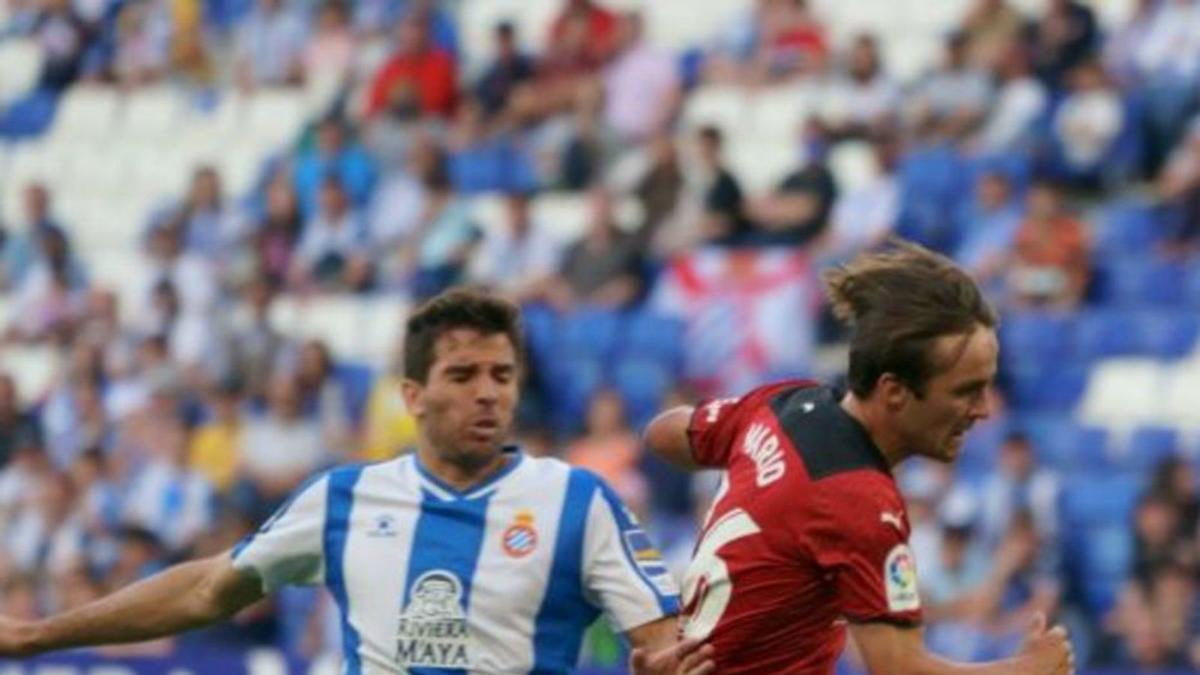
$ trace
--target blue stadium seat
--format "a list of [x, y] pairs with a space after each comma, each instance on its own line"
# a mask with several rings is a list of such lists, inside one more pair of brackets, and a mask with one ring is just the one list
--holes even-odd
[[1074, 341], [1074, 352], [1078, 358], [1088, 362], [1103, 358], [1137, 353], [1139, 349], [1138, 327], [1129, 311], [1100, 309], [1082, 313], [1075, 322]]
[[1137, 428], [1130, 437], [1128, 444], [1122, 453], [1114, 455], [1113, 462], [1117, 469], [1147, 474], [1165, 460], [1177, 454], [1179, 443], [1179, 433], [1175, 428], [1148, 425]]
[[1107, 461], [1108, 437], [1107, 431], [1102, 428], [1082, 425], [1063, 415], [1026, 416], [1017, 426], [1027, 434], [1034, 446], [1036, 455], [1040, 463], [1064, 472], [1075, 472], [1104, 467]]
[[1025, 362], [1035, 361], [1056, 362], [1069, 355], [1073, 330], [1074, 319], [1071, 315], [1053, 312], [1025, 311], [1008, 313], [1002, 319], [999, 329], [999, 333], [1002, 349], [1002, 357], [1006, 360]]
[[600, 359], [581, 354], [560, 354], [554, 361], [549, 375], [553, 399], [555, 426], [561, 433], [572, 433], [580, 431], [591, 399], [595, 393], [604, 384], [604, 364]]
[[553, 349], [558, 332], [559, 317], [556, 310], [546, 305], [538, 304], [527, 304], [522, 307], [522, 314], [524, 334], [526, 344], [534, 359], [540, 361], [546, 357]]
[[1005, 368], [1003, 380], [1010, 403], [1019, 411], [1065, 412], [1074, 407], [1084, 392], [1087, 382], [1087, 369], [1085, 365], [1072, 361], [1056, 362], [1043, 360], [1039, 362], [1023, 362]]
[[1134, 556], [1134, 548], [1129, 523], [1122, 521], [1111, 523], [1092, 525], [1068, 534], [1078, 542], [1079, 558], [1072, 567], [1078, 571], [1083, 583], [1083, 598], [1089, 610], [1099, 616], [1113, 608], [1120, 589], [1130, 573]]
[[1129, 528], [1131, 518], [1142, 488], [1142, 478], [1125, 474], [1105, 474], [1090, 476], [1070, 476], [1064, 485], [1062, 497], [1062, 516], [1066, 529], [1083, 525], [1100, 525], [1111, 524]]
[[561, 317], [558, 327], [558, 334], [555, 344], [556, 350], [565, 353], [584, 354], [603, 359], [607, 359], [613, 352], [617, 344], [621, 323], [621, 319], [618, 313], [611, 310], [595, 308], [586, 308], [574, 311]]
[[0, 112], [0, 138], [18, 139], [37, 136], [45, 132], [52, 122], [57, 108], [57, 97], [53, 92], [37, 90], [14, 102]]
[[1183, 291], [1185, 301], [1190, 308], [1195, 309], [1200, 309], [1200, 265], [1191, 265], [1182, 281]]
[[1137, 331], [1132, 331], [1138, 342], [1138, 353], [1149, 356], [1165, 359], [1179, 358], [1189, 354], [1195, 349], [1197, 337], [1200, 333], [1200, 317], [1193, 313], [1170, 310], [1140, 312], [1132, 318]]
[[1161, 226], [1155, 222], [1156, 214], [1153, 206], [1143, 202], [1131, 200], [1122, 200], [1103, 207], [1096, 220], [1095, 245], [1096, 254], [1108, 260], [1126, 255], [1131, 251], [1147, 251], [1161, 236]]
[[1129, 307], [1156, 306], [1174, 306], [1182, 304], [1184, 297], [1182, 280], [1186, 278], [1187, 269], [1184, 265], [1145, 257], [1138, 257], [1118, 260], [1102, 269], [1102, 299], [1112, 304]]
[[642, 428], [657, 411], [664, 397], [670, 390], [675, 380], [670, 368], [657, 359], [633, 357], [620, 359], [612, 371], [612, 384], [621, 395], [626, 405], [629, 422], [637, 429]]
[[644, 357], [656, 359], [676, 370], [682, 366], [685, 335], [685, 326], [682, 321], [674, 318], [643, 311], [629, 314], [621, 330], [620, 349], [623, 355]]
[[335, 365], [333, 375], [342, 387], [346, 395], [344, 403], [346, 407], [346, 412], [349, 417], [356, 425], [361, 423], [364, 419], [369, 398], [374, 381], [374, 371], [368, 364], [351, 362], [340, 362]]

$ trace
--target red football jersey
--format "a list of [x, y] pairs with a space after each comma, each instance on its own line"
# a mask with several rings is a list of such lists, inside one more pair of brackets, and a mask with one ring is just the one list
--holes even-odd
[[684, 591], [685, 636], [705, 640], [714, 646], [718, 673], [831, 674], [845, 641], [845, 622], [891, 622], [904, 625], [919, 625], [921, 616], [913, 557], [906, 543], [911, 529], [903, 502], [886, 461], [863, 427], [842, 409], [832, 390], [811, 382], [791, 381], [762, 387], [739, 399], [715, 400], [697, 407], [688, 429], [693, 454], [698, 463], [727, 471], [686, 576]]

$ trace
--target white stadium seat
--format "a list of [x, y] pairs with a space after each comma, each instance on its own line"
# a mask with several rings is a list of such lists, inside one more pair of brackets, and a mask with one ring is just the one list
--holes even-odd
[[1091, 369], [1086, 389], [1077, 411], [1082, 422], [1117, 429], [1125, 429], [1140, 424], [1151, 423], [1160, 417], [1159, 402], [1165, 382], [1164, 371], [1159, 362], [1150, 359], [1129, 358], [1105, 360]]
[[31, 90], [36, 84], [43, 65], [42, 50], [35, 40], [27, 39], [7, 39], [0, 42], [0, 104], [20, 96]]
[[84, 85], [71, 88], [61, 98], [54, 122], [50, 131], [51, 140], [75, 142], [93, 142], [97, 143], [109, 140], [116, 122], [119, 106], [119, 99], [116, 90], [98, 86]]

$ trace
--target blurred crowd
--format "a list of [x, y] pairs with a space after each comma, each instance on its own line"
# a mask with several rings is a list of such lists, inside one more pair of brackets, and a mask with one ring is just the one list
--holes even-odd
[[[483, 283], [523, 303], [534, 317], [648, 312], [684, 322], [683, 366], [649, 407], [733, 392], [774, 376], [826, 374], [817, 349], [844, 336], [820, 302], [815, 270], [905, 235], [952, 256], [974, 273], [1001, 308], [1070, 311], [1101, 300], [1092, 214], [1106, 202], [1133, 194], [1151, 200], [1162, 229], [1148, 255], [1186, 261], [1200, 242], [1200, 1], [1139, 0], [1127, 21], [1104, 32], [1089, 3], [1052, 0], [1030, 15], [1001, 0], [969, 1], [936, 66], [910, 82], [893, 78], [877, 36], [865, 33], [837, 42], [819, 11], [806, 0], [755, 0], [698, 49], [671, 53], [649, 40], [643, 16], [588, 0], [562, 0], [546, 34], [531, 42], [517, 22], [496, 24], [490, 61], [468, 71], [461, 60], [457, 2], [430, 0], [4, 0], [9, 18], [0, 35], [33, 37], [44, 51], [40, 87], [60, 91], [82, 82], [129, 89], [169, 83], [201, 97], [279, 88], [322, 87], [333, 102], [289, 148], [265, 160], [261, 179], [249, 194], [228, 194], [215, 167], [197, 166], [187, 193], [147, 215], [135, 295], [91, 282], [85, 253], [72, 246], [72, 223], [59, 221], [47, 186], [28, 185], [19, 222], [4, 223], [0, 282], [16, 308], [3, 336], [8, 344], [52, 345], [63, 354], [61, 371], [47, 391], [18, 391], [10, 377], [0, 385], [0, 613], [31, 617], [76, 606], [181, 559], [218, 552], [258, 525], [307, 475], [338, 462], [383, 459], [412, 446], [415, 426], [399, 398], [399, 363], [380, 373], [343, 359], [322, 342], [281, 334], [270, 318], [277, 297], [355, 294], [420, 300], [458, 283]], [[1117, 600], [1100, 614], [1077, 601], [1086, 580], [1071, 576], [1063, 563], [1060, 476], [1039, 462], [1036, 445], [1006, 413], [1001, 388], [986, 475], [965, 481], [948, 468], [920, 465], [900, 475], [911, 505], [931, 645], [958, 658], [983, 658], [1009, 651], [1033, 609], [1064, 616], [1094, 662], [1200, 666], [1197, 495], [1192, 464], [1175, 458], [1157, 468], [1128, 525], [1136, 558]], [[599, 472], [652, 523], [670, 558], [686, 562], [695, 522], [712, 491], [712, 479], [680, 477], [643, 455], [635, 431], [645, 412], [609, 386], [592, 387], [566, 423], [545, 424], [566, 372], [534, 345], [519, 436], [530, 452], [556, 455]], [[819, 91], [823, 106], [794, 124], [794, 165], [775, 186], [748, 191], [730, 163], [729, 128], [680, 122], [691, 96], [713, 89]], [[328, 604], [320, 595], [292, 590], [226, 628], [183, 639], [236, 644], [271, 642], [310, 656], [336, 643], [336, 623], [290, 609]], [[576, 238], [538, 216], [537, 199], [558, 192], [587, 195], [586, 225]], [[867, 153], [865, 174], [843, 185], [834, 160], [849, 147]], [[481, 222], [474, 199], [498, 196], [503, 209], [494, 227]]]

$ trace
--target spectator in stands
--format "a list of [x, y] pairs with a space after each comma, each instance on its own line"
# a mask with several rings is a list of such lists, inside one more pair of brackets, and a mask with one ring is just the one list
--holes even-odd
[[421, 134], [414, 139], [408, 149], [405, 166], [386, 172], [374, 193], [367, 211], [367, 219], [371, 244], [376, 253], [377, 283], [381, 288], [388, 289], [404, 285], [412, 263], [406, 252], [406, 245], [416, 236], [428, 204], [427, 184], [435, 174], [444, 174], [446, 159], [436, 140], [427, 134]]
[[41, 413], [42, 429], [46, 444], [47, 456], [58, 470], [63, 470], [72, 465], [85, 450], [94, 447], [108, 447], [112, 430], [109, 425], [98, 382], [82, 377], [75, 377], [72, 381], [61, 386], [49, 397]]
[[536, 187], [537, 177], [530, 154], [520, 136], [502, 128], [493, 130], [488, 128], [482, 108], [477, 101], [467, 100], [460, 105], [447, 137], [446, 146], [448, 153], [447, 168], [455, 189], [465, 194], [495, 191], [507, 192], [532, 190]]
[[684, 191], [684, 176], [673, 136], [668, 133], [659, 133], [649, 143], [649, 165], [633, 187], [633, 193], [642, 206], [643, 221], [636, 232], [639, 248], [645, 251], [651, 248], [656, 255], [673, 247], [660, 240], [667, 239], [666, 232], [680, 229], [672, 225]]
[[4, 287], [11, 289], [18, 287], [38, 260], [42, 245], [40, 241], [47, 229], [57, 229], [65, 235], [61, 225], [51, 215], [51, 196], [47, 187], [41, 182], [30, 182], [24, 189], [22, 196], [23, 218], [5, 231], [3, 239], [3, 265]]
[[40, 251], [37, 259], [17, 290], [17, 305], [15, 331], [17, 338], [34, 341], [49, 337], [67, 338], [82, 318], [86, 307], [87, 280], [81, 264], [71, 251], [66, 234], [58, 227], [46, 227], [41, 230], [39, 238]]
[[[588, 61], [598, 66], [606, 62], [618, 49], [619, 20], [617, 16], [593, 0], [564, 0], [564, 8], [553, 20], [547, 42], [546, 52], [551, 53], [564, 49], [574, 50], [581, 46], [587, 57]], [[577, 38], [582, 41], [582, 46], [577, 42]]]
[[265, 213], [258, 225], [254, 237], [255, 255], [257, 259], [256, 269], [274, 286], [281, 287], [285, 283], [296, 244], [299, 240], [303, 224], [299, 203], [299, 198], [291, 181], [286, 174], [279, 174], [269, 184], [266, 190]]
[[158, 540], [170, 551], [177, 553], [186, 551], [205, 530], [214, 524], [212, 485], [198, 472], [188, 467], [188, 452], [187, 433], [180, 419], [167, 419], [156, 425], [150, 456], [134, 475], [125, 492], [122, 518], [125, 524], [153, 532]]
[[70, 514], [72, 499], [69, 482], [60, 473], [49, 473], [42, 476], [35, 485], [31, 500], [18, 509], [12, 521], [3, 533], [2, 539], [7, 556], [15, 572], [23, 575], [36, 574], [46, 563], [53, 539]]
[[563, 247], [557, 236], [531, 214], [531, 194], [516, 192], [507, 194], [504, 199], [506, 210], [503, 228], [485, 230], [479, 245], [474, 251], [468, 267], [467, 277], [470, 281], [488, 286], [518, 301], [525, 301], [542, 297], [548, 293], [552, 278], [562, 259]]
[[1121, 592], [1116, 609], [1109, 617], [1108, 627], [1111, 635], [1121, 641], [1121, 660], [1141, 671], [1196, 666], [1196, 636], [1200, 626], [1197, 621], [1197, 591], [1194, 568], [1173, 562], [1158, 568], [1148, 581], [1131, 583]]
[[247, 309], [245, 322], [234, 326], [231, 332], [233, 366], [227, 376], [235, 374], [243, 380], [247, 399], [256, 403], [265, 400], [271, 375], [279, 354], [283, 353], [287, 344], [286, 338], [274, 327], [270, 318], [270, 308], [274, 298], [274, 287], [269, 278], [260, 276], [246, 285], [242, 292], [242, 300]]
[[320, 186], [318, 210], [305, 226], [304, 233], [294, 254], [290, 274], [290, 283], [293, 288], [314, 288], [326, 290], [341, 290], [358, 291], [366, 289], [371, 280], [370, 250], [365, 224], [360, 213], [354, 209], [340, 181], [332, 176], [325, 179]]
[[587, 412], [585, 433], [568, 446], [564, 458], [569, 463], [592, 471], [605, 480], [632, 510], [644, 513], [648, 495], [645, 480], [638, 468], [641, 450], [637, 435], [629, 426], [626, 420], [623, 400], [617, 391], [610, 389], [600, 389], [592, 395]]
[[335, 372], [335, 365], [328, 346], [322, 340], [308, 340], [300, 346], [296, 359], [295, 378], [301, 400], [301, 406], [307, 416], [314, 417], [319, 422], [325, 447], [340, 452], [348, 448], [354, 430], [350, 407], [349, 394]]
[[188, 454], [188, 466], [204, 478], [220, 494], [226, 493], [234, 484], [240, 464], [241, 435], [245, 425], [242, 408], [243, 402], [243, 384], [237, 376], [229, 375], [221, 380], [206, 396], [208, 419], [194, 430], [189, 441]]
[[1061, 150], [1065, 173], [1072, 183], [1081, 187], [1099, 188], [1102, 180], [1111, 175], [1116, 176], [1122, 167], [1112, 166], [1113, 159], [1112, 152], [1125, 123], [1124, 103], [1097, 61], [1086, 61], [1069, 72], [1069, 92], [1055, 112], [1053, 123], [1054, 138]]
[[533, 58], [521, 52], [516, 37], [516, 29], [511, 22], [505, 21], [496, 25], [494, 32], [495, 48], [495, 55], [475, 86], [475, 94], [487, 116], [491, 118], [505, 111], [515, 90], [533, 78], [536, 65]]
[[1172, 502], [1178, 515], [1180, 535], [1188, 539], [1195, 539], [1200, 533], [1197, 528], [1200, 523], [1200, 497], [1198, 497], [1196, 477], [1192, 467], [1181, 455], [1174, 455], [1164, 460], [1156, 467], [1152, 477], [1150, 492], [1162, 495]]
[[412, 247], [406, 255], [411, 255], [415, 261], [411, 290], [414, 297], [420, 299], [430, 297], [464, 279], [467, 267], [482, 237], [482, 232], [472, 216], [470, 204], [455, 194], [442, 164], [425, 176], [426, 205], [414, 234]]
[[644, 289], [642, 249], [637, 238], [621, 229], [616, 220], [612, 195], [602, 188], [593, 188], [590, 197], [590, 214], [589, 225], [582, 238], [568, 247], [563, 257], [553, 289], [553, 299], [560, 308], [579, 306], [602, 307], [617, 309], [627, 307], [640, 297]]
[[987, 477], [981, 489], [981, 511], [980, 515], [981, 533], [985, 541], [993, 545], [999, 543], [1011, 528], [1013, 519], [1017, 513], [1028, 512], [1044, 546], [1053, 546], [1059, 532], [1058, 521], [1059, 479], [1055, 471], [1047, 467], [1038, 467], [1031, 440], [1020, 432], [1011, 432], [1001, 444], [996, 471]]
[[1174, 151], [1157, 179], [1157, 191], [1169, 208], [1168, 232], [1163, 244], [1164, 252], [1172, 256], [1185, 257], [1195, 250], [1200, 241], [1200, 116], [1192, 124], [1187, 135]]
[[825, 236], [819, 243], [821, 254], [834, 260], [848, 259], [858, 252], [879, 246], [894, 230], [899, 210], [899, 188], [895, 175], [895, 167], [899, 150], [897, 138], [889, 136], [881, 136], [871, 140], [876, 164], [876, 172], [874, 178], [860, 187], [840, 193], [836, 198], [830, 218], [831, 224]]
[[737, 180], [726, 167], [722, 158], [723, 136], [721, 130], [713, 126], [707, 126], [700, 129], [696, 136], [701, 180], [702, 210], [699, 231], [702, 241], [725, 244], [734, 242], [748, 231], [748, 223], [745, 217], [743, 193]]
[[106, 77], [119, 86], [130, 89], [159, 82], [165, 75], [170, 63], [171, 20], [164, 5], [147, 2], [132, 2], [122, 5], [116, 18], [115, 35], [115, 47]]
[[784, 81], [799, 75], [817, 75], [825, 69], [829, 49], [824, 27], [814, 17], [806, 0], [758, 0], [753, 9], [731, 21], [721, 49], [709, 59], [705, 66], [706, 78], [717, 82], [758, 85]]
[[963, 33], [954, 33], [945, 39], [944, 56], [941, 66], [927, 77], [918, 90], [916, 101], [917, 105], [916, 126], [931, 123], [939, 127], [945, 136], [956, 139], [963, 137], [979, 125], [989, 107], [992, 87], [987, 71], [970, 62], [968, 51], [968, 38]]
[[201, 165], [194, 171], [188, 195], [180, 207], [180, 217], [186, 249], [190, 252], [208, 258], [218, 265], [230, 259], [247, 234], [245, 219], [227, 204], [224, 197], [220, 177], [215, 168], [210, 165]]
[[396, 49], [375, 77], [370, 90], [367, 115], [374, 116], [395, 105], [401, 104], [409, 91], [414, 94], [422, 115], [447, 119], [454, 111], [457, 100], [456, 68], [452, 54], [431, 44], [427, 25], [418, 18], [410, 16], [401, 21], [396, 27]]
[[1137, 85], [1142, 74], [1138, 61], [1140, 52], [1145, 48], [1161, 4], [1158, 0], [1136, 0], [1134, 7], [1128, 19], [1113, 28], [1105, 38], [1103, 52], [1103, 61], [1105, 68], [1123, 88], [1130, 88]]
[[282, 0], [257, 0], [255, 6], [245, 18], [241, 20], [234, 42], [234, 57], [238, 83], [245, 89], [294, 85], [303, 81], [303, 52], [307, 38], [307, 27], [303, 16]]
[[972, 63], [981, 68], [990, 69], [996, 66], [1010, 46], [1022, 36], [1025, 30], [1025, 20], [1020, 13], [1009, 4], [1008, 0], [976, 0], [974, 5], [965, 17], [962, 26], [962, 31], [967, 38], [967, 47]]
[[360, 208], [366, 205], [376, 181], [376, 169], [370, 156], [357, 144], [348, 139], [348, 130], [342, 118], [330, 115], [324, 118], [317, 127], [315, 146], [297, 156], [294, 178], [302, 212], [310, 218], [315, 214], [322, 185], [330, 176], [337, 179], [354, 207]]
[[31, 31], [42, 49], [43, 65], [38, 84], [39, 88], [60, 91], [70, 85], [79, 74], [88, 39], [87, 28], [74, 9], [70, 0], [44, 0]]
[[1095, 15], [1088, 6], [1076, 0], [1052, 0], [1046, 12], [1037, 24], [1034, 37], [1035, 63], [1040, 76], [1053, 88], [1057, 87], [1071, 70], [1092, 58], [1098, 46], [1099, 33]]
[[1027, 199], [1027, 216], [1017, 232], [1012, 259], [1010, 263], [1007, 286], [1012, 300], [1019, 304], [1072, 308], [1078, 306], [1084, 297], [1090, 277], [1090, 239], [1083, 223], [1067, 212], [1063, 204], [1060, 188], [1053, 183], [1041, 182], [1031, 187]]
[[625, 144], [637, 144], [666, 129], [674, 117], [680, 101], [681, 85], [675, 57], [652, 46], [645, 40], [643, 20], [640, 14], [632, 12], [621, 17], [617, 37], [618, 53], [603, 73], [604, 99], [603, 119], [607, 131], [615, 134], [617, 142]]
[[896, 83], [887, 75], [875, 36], [865, 32], [855, 38], [847, 56], [845, 72], [839, 76], [835, 96], [838, 103], [838, 114], [836, 119], [828, 120], [833, 135], [838, 138], [865, 137], [886, 131], [891, 128], [900, 102], [900, 91]]
[[343, 0], [325, 0], [318, 10], [312, 33], [303, 51], [302, 58], [306, 82], [322, 86], [328, 83], [332, 85], [334, 92], [347, 83], [352, 74], [356, 45], [354, 32], [350, 24], [349, 9]]
[[216, 82], [217, 68], [203, 18], [198, 8], [192, 11], [181, 9], [190, 5], [177, 5], [175, 9], [174, 31], [170, 38], [170, 72], [173, 80], [187, 86], [203, 90], [211, 88]]
[[214, 307], [219, 298], [220, 290], [216, 273], [211, 263], [203, 257], [185, 250], [183, 244], [184, 232], [178, 214], [173, 214], [170, 220], [154, 227], [149, 234], [142, 268], [139, 272], [138, 289], [141, 302], [136, 308], [136, 317], [151, 317], [156, 314], [155, 301], [156, 290], [161, 288], [163, 282], [168, 282], [178, 297], [180, 314], [204, 316]]
[[827, 163], [830, 139], [824, 125], [814, 116], [803, 123], [798, 150], [799, 165], [789, 173], [772, 192], [760, 198], [749, 200], [747, 212], [759, 231], [754, 239], [760, 243], [804, 246], [821, 236], [827, 229], [833, 205], [837, 197], [837, 186]]
[[11, 375], [0, 373], [0, 473], [7, 466], [16, 453], [21, 444], [34, 442], [39, 431], [35, 418], [22, 408], [17, 393], [16, 385]]
[[972, 197], [961, 207], [957, 217], [958, 244], [953, 257], [972, 273], [977, 280], [989, 286], [1001, 278], [1022, 219], [1022, 211], [1013, 191], [1011, 180], [1003, 170], [996, 168], [983, 172], [976, 181]]
[[991, 109], [974, 144], [982, 153], [1000, 153], [1030, 150], [1034, 143], [1035, 127], [1049, 104], [1049, 94], [1044, 84], [1034, 77], [1027, 48], [1019, 41], [1013, 40], [999, 54], [997, 67], [998, 85]]
[[366, 412], [364, 441], [362, 454], [365, 461], [383, 461], [415, 448], [417, 437], [416, 418], [408, 411], [401, 392], [401, 384], [404, 378], [403, 345], [398, 343], [387, 369], [376, 377], [369, 395]]
[[266, 517], [306, 478], [328, 461], [329, 454], [323, 440], [319, 421], [303, 416], [301, 395], [294, 376], [281, 371], [272, 377], [268, 395], [269, 410], [263, 417], [250, 421], [241, 437], [242, 443], [239, 453], [242, 461], [239, 473], [244, 479], [235, 489], [234, 499], [241, 509], [259, 520]]
[[1132, 574], [1134, 581], [1148, 585], [1162, 568], [1175, 563], [1191, 565], [1197, 561], [1192, 538], [1195, 532], [1183, 532], [1182, 527], [1182, 515], [1170, 495], [1152, 490], [1143, 496], [1135, 511], [1133, 520], [1134, 556]]
[[987, 639], [985, 622], [980, 607], [980, 592], [993, 572], [989, 548], [979, 535], [977, 507], [969, 492], [960, 488], [948, 494], [939, 507], [936, 555], [929, 559], [920, 558], [921, 572], [919, 577], [922, 600], [927, 603], [924, 610], [928, 622], [927, 639], [930, 647], [940, 655], [952, 658], [975, 659], [980, 657]]

